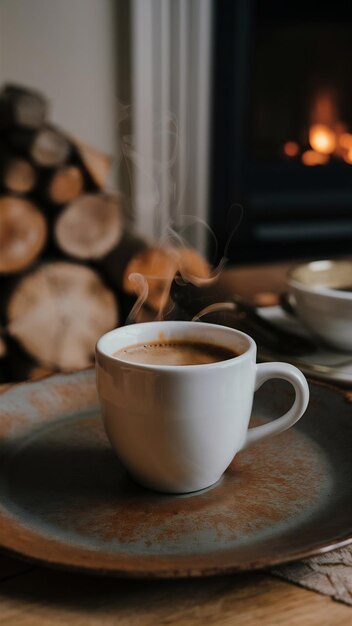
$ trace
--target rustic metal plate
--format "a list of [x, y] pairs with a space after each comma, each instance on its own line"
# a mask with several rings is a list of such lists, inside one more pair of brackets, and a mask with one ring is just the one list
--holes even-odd
[[[352, 538], [352, 454], [352, 407], [342, 393], [323, 385], [311, 384], [311, 401], [307, 414], [296, 427], [274, 439], [261, 443], [239, 455], [216, 486], [194, 495], [176, 496], [157, 494], [140, 487], [130, 480], [111, 450], [102, 429], [96, 397], [94, 372], [89, 370], [68, 376], [59, 375], [37, 382], [16, 385], [0, 395], [0, 544], [3, 549], [44, 564], [105, 574], [147, 577], [164, 577], [206, 575], [265, 567], [311, 555], [350, 542]], [[254, 410], [255, 419], [260, 421], [279, 415], [291, 402], [291, 389], [286, 383], [275, 381], [266, 384], [256, 395]]]

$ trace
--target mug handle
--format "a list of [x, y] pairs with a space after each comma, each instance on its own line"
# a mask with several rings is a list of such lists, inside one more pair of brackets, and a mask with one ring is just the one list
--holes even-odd
[[249, 446], [262, 440], [278, 434], [293, 426], [303, 415], [307, 407], [309, 399], [309, 388], [306, 379], [299, 369], [290, 364], [278, 362], [258, 364], [256, 373], [255, 392], [267, 381], [273, 378], [286, 380], [294, 386], [295, 394], [295, 399], [293, 405], [285, 414], [269, 423], [259, 426], [248, 429], [244, 444], [241, 449], [247, 448]]

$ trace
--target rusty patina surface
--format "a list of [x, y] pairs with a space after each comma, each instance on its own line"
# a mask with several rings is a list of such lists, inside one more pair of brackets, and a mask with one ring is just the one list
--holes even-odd
[[[94, 372], [86, 371], [73, 375], [52, 377], [39, 382], [18, 385], [4, 392], [0, 398], [0, 543], [3, 548], [35, 560], [59, 566], [98, 572], [135, 576], [168, 576], [205, 575], [267, 566], [312, 554], [352, 539], [352, 505], [350, 491], [352, 479], [352, 408], [340, 392], [325, 386], [311, 385], [312, 399], [307, 413], [298, 426], [274, 439], [262, 443], [238, 455], [218, 484], [206, 491], [185, 496], [173, 496], [154, 493], [136, 485], [128, 476], [111, 450], [104, 433], [97, 407]], [[254, 408], [255, 420], [261, 421], [278, 415], [291, 403], [290, 388], [284, 383], [275, 381], [267, 384], [258, 392]]]

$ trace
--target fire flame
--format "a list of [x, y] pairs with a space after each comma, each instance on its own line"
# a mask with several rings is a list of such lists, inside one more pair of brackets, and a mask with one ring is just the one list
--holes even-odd
[[289, 141], [284, 144], [284, 146], [283, 150], [285, 155], [289, 157], [294, 157], [298, 155], [299, 151], [299, 146], [296, 142], [292, 141]]
[[313, 150], [308, 150], [303, 153], [301, 158], [304, 165], [310, 166], [321, 165], [322, 165], [328, 162], [329, 158], [329, 156], [325, 154], [322, 154]]
[[309, 142], [313, 150], [321, 154], [331, 154], [335, 151], [336, 145], [336, 137], [335, 133], [332, 129], [325, 125], [321, 124], [315, 124], [309, 128]]
[[352, 149], [351, 147], [343, 157], [346, 163], [351, 164], [352, 164]]
[[338, 101], [337, 96], [332, 90], [324, 92], [318, 93], [312, 106], [310, 113], [310, 124], [308, 132], [309, 149], [302, 150], [299, 144], [294, 141], [287, 141], [283, 146], [283, 152], [285, 156], [292, 158], [300, 156], [302, 163], [307, 166], [323, 165], [329, 162], [331, 157], [342, 159], [348, 164], [352, 165], [352, 133], [348, 132], [348, 129], [345, 123], [339, 119], [338, 112]]
[[351, 150], [352, 148], [352, 134], [348, 133], [343, 133], [339, 138], [339, 143], [340, 147], [347, 150]]

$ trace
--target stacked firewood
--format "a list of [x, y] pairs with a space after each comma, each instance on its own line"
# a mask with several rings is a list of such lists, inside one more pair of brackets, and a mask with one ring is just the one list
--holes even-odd
[[140, 293], [140, 284], [130, 279], [131, 275], [142, 274], [148, 282], [147, 306], [156, 316], [164, 308], [173, 276], [178, 269], [187, 274], [204, 277], [209, 275], [209, 265], [192, 249], [151, 246], [133, 233], [124, 220], [121, 198], [103, 189], [111, 164], [110, 158], [69, 135], [50, 123], [47, 99], [42, 94], [22, 87], [7, 85], [0, 92], [0, 382], [40, 375], [45, 371], [69, 371], [88, 366], [93, 362], [94, 344], [101, 334], [125, 321], [135, 299]]

